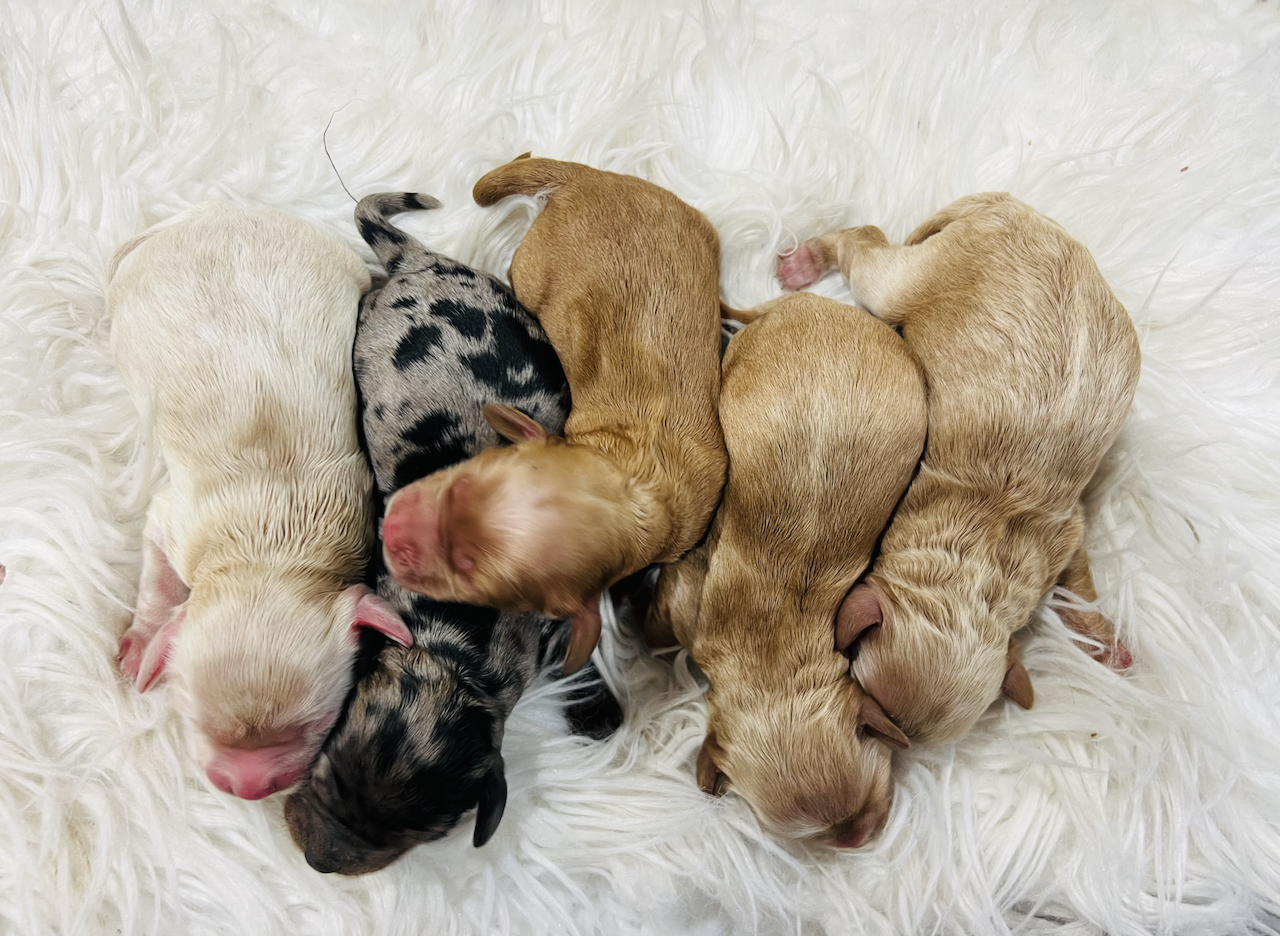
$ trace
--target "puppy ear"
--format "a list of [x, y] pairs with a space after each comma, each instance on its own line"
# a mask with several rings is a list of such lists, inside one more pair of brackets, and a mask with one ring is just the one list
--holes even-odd
[[1007, 670], [1002, 683], [1002, 693], [1024, 709], [1030, 709], [1034, 701], [1034, 693], [1030, 678], [1020, 659], [1020, 649], [1016, 640], [1010, 637], [1006, 657]]
[[882, 623], [884, 615], [878, 594], [868, 585], [864, 583], [856, 585], [846, 594], [837, 612], [835, 627], [835, 646], [838, 652], [845, 652], [865, 630]]
[[907, 749], [910, 745], [910, 741], [903, 731], [890, 719], [876, 700], [870, 695], [864, 693], [857, 717], [857, 724], [860, 729], [897, 749]]
[[561, 667], [563, 674], [568, 675], [578, 671], [587, 661], [600, 639], [602, 624], [599, 606], [601, 596], [597, 594], [588, 598], [584, 603], [570, 614], [571, 632], [568, 647]]
[[363, 585], [354, 585], [345, 590], [344, 595], [349, 598], [356, 598], [350, 628], [354, 640], [360, 628], [371, 628], [378, 631], [394, 642], [406, 647], [413, 645], [413, 636], [396, 610], [386, 601]]
[[186, 602], [177, 607], [167, 623], [160, 628], [148, 643], [138, 670], [135, 684], [139, 692], [146, 692], [162, 675], [172, 654], [173, 642], [185, 619], [186, 611]]
[[495, 754], [494, 763], [483, 779], [473, 837], [473, 846], [478, 848], [486, 844], [496, 830], [504, 813], [507, 796], [507, 785], [505, 780], [504, 763], [500, 754]]
[[1007, 670], [1001, 687], [1003, 694], [1024, 709], [1030, 709], [1034, 701], [1034, 690], [1028, 673], [1021, 661], [1015, 661]]
[[728, 790], [729, 780], [719, 769], [715, 759], [723, 757], [723, 751], [718, 744], [714, 731], [709, 731], [706, 736], [697, 756], [696, 765], [696, 775], [699, 788], [708, 795], [720, 797]]
[[549, 434], [544, 427], [527, 415], [512, 407], [496, 403], [489, 403], [484, 405], [482, 412], [485, 419], [498, 434], [509, 441], [515, 443], [546, 438]]

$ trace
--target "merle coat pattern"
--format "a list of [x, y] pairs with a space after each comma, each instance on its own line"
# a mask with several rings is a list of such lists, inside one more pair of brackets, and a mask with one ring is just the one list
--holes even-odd
[[[356, 683], [343, 716], [324, 747], [307, 782], [288, 801], [285, 812], [294, 838], [316, 870], [357, 874], [382, 868], [414, 845], [444, 836], [468, 810], [478, 806], [473, 843], [482, 846], [499, 824], [507, 794], [500, 749], [506, 717], [543, 662], [563, 652], [566, 624], [531, 613], [505, 613], [477, 606], [438, 602], [402, 589], [385, 569], [379, 544], [373, 563], [377, 592], [395, 607], [415, 636], [411, 649], [373, 641], [357, 665]], [[521, 409], [555, 432], [561, 430], [569, 409], [569, 389], [558, 359], [537, 322], [500, 281], [432, 252], [388, 222], [387, 217], [410, 209], [439, 207], [436, 199], [416, 194], [382, 194], [365, 197], [355, 211], [360, 232], [386, 268], [388, 282], [362, 299], [353, 363], [363, 408], [363, 430], [381, 498], [425, 475], [469, 457], [501, 440], [481, 415], [482, 405], [493, 401]], [[576, 731], [603, 738], [619, 724], [622, 710], [599, 681], [570, 697], [568, 717]]]

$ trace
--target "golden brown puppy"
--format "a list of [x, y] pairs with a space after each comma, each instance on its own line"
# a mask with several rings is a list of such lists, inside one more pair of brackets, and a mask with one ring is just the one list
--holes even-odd
[[[923, 367], [929, 387], [929, 439], [921, 468], [884, 538], [875, 568], [842, 604], [837, 623], [838, 646], [856, 646], [852, 672], [908, 736], [942, 740], [962, 736], [1002, 691], [1027, 708], [1033, 691], [1012, 637], [1056, 582], [1091, 600], [1095, 598], [1085, 547], [1081, 495], [1126, 418], [1141, 367], [1138, 342], [1129, 316], [1110, 290], [1088, 251], [1054, 223], [1005, 193], [969, 196], [949, 206], [913, 232], [904, 246], [891, 246], [878, 227], [853, 228], [806, 242], [779, 263], [778, 275], [789, 289], [806, 285], [835, 265], [845, 273], [858, 303], [897, 327]], [[1065, 613], [1067, 624], [1102, 644], [1103, 660], [1121, 669], [1132, 661], [1107, 620], [1098, 614]]]
[[434, 597], [572, 618], [573, 630], [563, 669], [570, 673], [584, 663], [600, 636], [599, 596], [611, 583], [653, 562], [669, 563], [687, 552], [705, 533], [724, 484], [726, 457], [717, 414], [719, 387], [718, 235], [702, 215], [670, 193], [644, 181], [567, 162], [522, 158], [486, 174], [474, 188], [476, 202], [488, 206], [511, 194], [550, 193], [547, 205], [516, 250], [510, 273], [516, 296], [541, 322], [565, 369], [573, 400], [564, 438], [550, 435], [534, 421], [510, 407], [489, 405], [484, 414], [514, 446], [493, 449], [401, 489], [388, 504], [382, 531], [388, 567], [405, 587]]
[[892, 798], [889, 745], [905, 747], [908, 741], [850, 676], [847, 659], [833, 647], [832, 622], [842, 599], [870, 563], [873, 549], [911, 477], [924, 445], [927, 420], [923, 379], [902, 340], [891, 329], [857, 309], [809, 293], [778, 298], [751, 313], [756, 320], [731, 342], [724, 360], [720, 416], [730, 459], [729, 482], [706, 544], [662, 573], [645, 626], [651, 644], [677, 637], [710, 679], [708, 732], [698, 758], [698, 781], [704, 791], [719, 794], [730, 783], [747, 799], [765, 824], [783, 835], [816, 837], [833, 845], [856, 847], [878, 834], [887, 818]]

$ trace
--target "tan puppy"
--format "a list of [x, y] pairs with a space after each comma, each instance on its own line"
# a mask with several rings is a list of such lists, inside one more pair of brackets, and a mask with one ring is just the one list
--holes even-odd
[[554, 160], [522, 158], [487, 174], [475, 185], [475, 201], [488, 206], [509, 195], [551, 192], [548, 202], [515, 253], [509, 275], [517, 297], [540, 321], [563, 364], [572, 395], [572, 410], [561, 439], [511, 407], [487, 405], [485, 416], [514, 446], [493, 449], [403, 488], [388, 504], [382, 531], [388, 567], [404, 587], [438, 598], [572, 618], [573, 630], [563, 669], [571, 673], [584, 663], [600, 636], [599, 596], [614, 581], [653, 562], [671, 562], [687, 552], [704, 534], [722, 489], [727, 461], [717, 415], [719, 388], [719, 247], [716, 233], [703, 216], [670, 193], [639, 179]]
[[164, 673], [175, 679], [198, 759], [216, 787], [247, 799], [258, 799], [294, 784], [312, 763], [349, 690], [360, 628], [374, 628], [406, 646], [413, 638], [393, 608], [358, 582], [373, 540], [372, 476], [358, 442], [351, 358], [359, 297], [371, 281], [361, 259], [327, 231], [278, 211], [246, 211], [221, 202], [203, 202], [124, 245], [113, 260], [107, 299], [113, 353], [123, 380], [152, 428], [168, 470], [168, 484], [149, 505], [136, 615], [120, 642], [120, 668], [144, 692]]
[[[806, 242], [779, 263], [778, 274], [788, 288], [800, 288], [838, 264], [859, 303], [901, 332], [924, 369], [929, 388], [929, 440], [921, 468], [884, 538], [875, 568], [842, 604], [837, 624], [838, 646], [857, 645], [852, 673], [911, 737], [945, 740], [963, 735], [1002, 690], [1026, 708], [1033, 702], [1032, 688], [1012, 637], [1056, 582], [1094, 600], [1085, 547], [1081, 495], [1126, 418], [1141, 367], [1138, 344], [1130, 318], [1110, 290], [1088, 251], [1054, 223], [1005, 193], [964, 197], [921, 225], [902, 246], [891, 246], [877, 227], [852, 228]], [[1129, 665], [1130, 657], [1102, 615], [1066, 612], [1067, 624], [1103, 645], [1103, 659], [1118, 668]]]
[[732, 341], [724, 358], [721, 419], [730, 459], [729, 479], [707, 543], [663, 572], [646, 621], [646, 638], [655, 645], [679, 638], [710, 679], [708, 732], [697, 761], [701, 789], [718, 795], [729, 782], [747, 799], [765, 824], [781, 834], [817, 837], [833, 845], [856, 847], [878, 834], [887, 818], [892, 798], [889, 745], [905, 747], [908, 741], [849, 675], [848, 660], [833, 646], [832, 623], [841, 600], [871, 561], [874, 546], [910, 479], [923, 449], [927, 421], [923, 380], [904, 343], [888, 327], [856, 309], [807, 293], [771, 301], [750, 314], [757, 320]]

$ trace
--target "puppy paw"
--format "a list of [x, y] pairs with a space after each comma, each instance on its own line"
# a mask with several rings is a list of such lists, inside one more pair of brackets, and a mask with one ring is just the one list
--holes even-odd
[[1112, 647], [1103, 650], [1097, 657], [1102, 664], [1116, 671], [1123, 671], [1129, 669], [1133, 663], [1132, 655], [1126, 646], [1121, 641], [1116, 640]]
[[136, 681], [138, 674], [147, 646], [147, 640], [132, 627], [120, 638], [117, 660], [119, 668], [122, 674], [131, 681]]
[[802, 242], [791, 252], [779, 257], [776, 274], [785, 289], [794, 291], [811, 285], [819, 279], [822, 274], [817, 258], [808, 242]]

